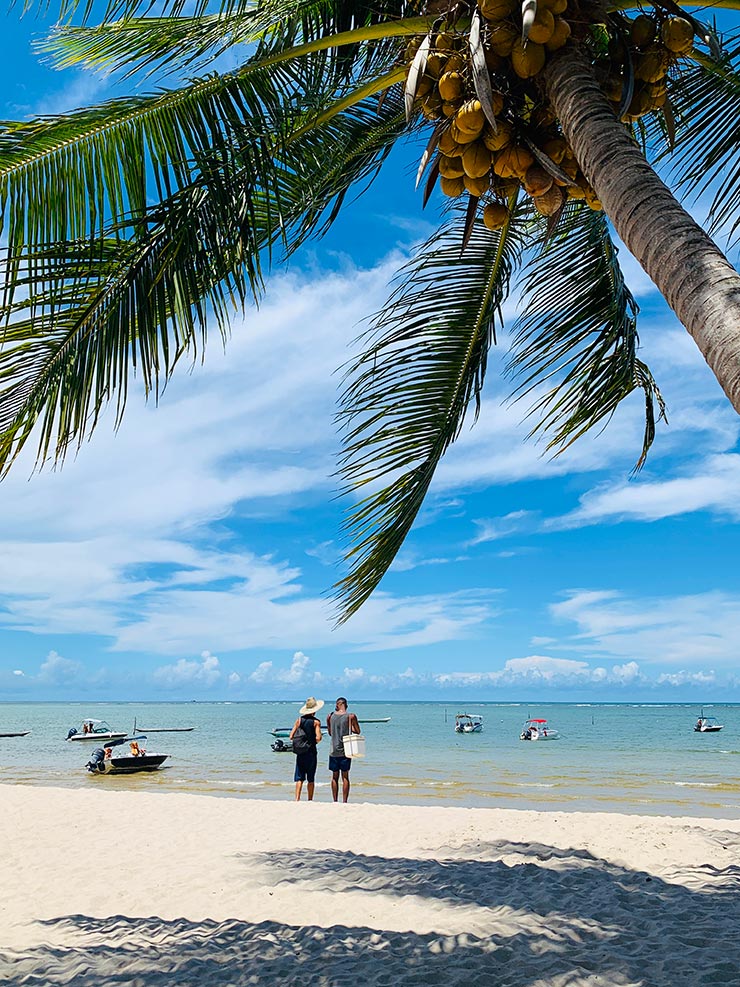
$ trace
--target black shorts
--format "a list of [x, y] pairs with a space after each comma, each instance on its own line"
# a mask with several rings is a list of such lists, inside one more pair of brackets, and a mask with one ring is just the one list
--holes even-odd
[[349, 772], [351, 765], [351, 758], [344, 756], [329, 756], [329, 770], [332, 772]]
[[296, 761], [294, 777], [294, 782], [300, 782], [307, 781], [310, 783], [314, 783], [317, 766], [317, 753], [315, 747], [313, 750], [296, 755]]

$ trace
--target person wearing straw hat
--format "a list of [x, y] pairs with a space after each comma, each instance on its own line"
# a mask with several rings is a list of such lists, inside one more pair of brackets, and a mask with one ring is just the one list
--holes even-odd
[[295, 800], [300, 801], [304, 781], [307, 781], [307, 796], [309, 801], [313, 800], [315, 784], [315, 777], [317, 765], [317, 744], [321, 742], [322, 738], [320, 722], [315, 714], [323, 707], [324, 701], [309, 697], [299, 711], [299, 715], [289, 735], [296, 757], [296, 762], [294, 775], [295, 787]]

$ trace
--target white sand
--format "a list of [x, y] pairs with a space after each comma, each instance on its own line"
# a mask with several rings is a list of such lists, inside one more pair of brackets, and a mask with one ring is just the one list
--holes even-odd
[[244, 984], [304, 984], [356, 987], [405, 984], [477, 984], [503, 987], [740, 985], [740, 821], [510, 810], [256, 801], [191, 795], [112, 792], [101, 783], [92, 791], [0, 785], [0, 984], [84, 987], [123, 983], [132, 987], [238, 987]]

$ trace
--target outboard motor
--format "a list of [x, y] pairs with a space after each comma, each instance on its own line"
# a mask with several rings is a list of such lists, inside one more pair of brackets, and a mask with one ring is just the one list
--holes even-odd
[[89, 761], [86, 766], [89, 771], [93, 772], [97, 771], [104, 772], [105, 749], [99, 748], [94, 750]]
[[72, 727], [68, 732], [66, 740], [67, 739], [68, 740], [79, 732], [78, 731], [75, 727]]

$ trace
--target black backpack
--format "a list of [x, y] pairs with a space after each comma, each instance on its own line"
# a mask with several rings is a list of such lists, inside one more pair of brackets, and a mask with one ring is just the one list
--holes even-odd
[[294, 735], [292, 740], [293, 752], [297, 754], [307, 753], [315, 748], [316, 744], [315, 733], [315, 718], [311, 717], [302, 717]]

